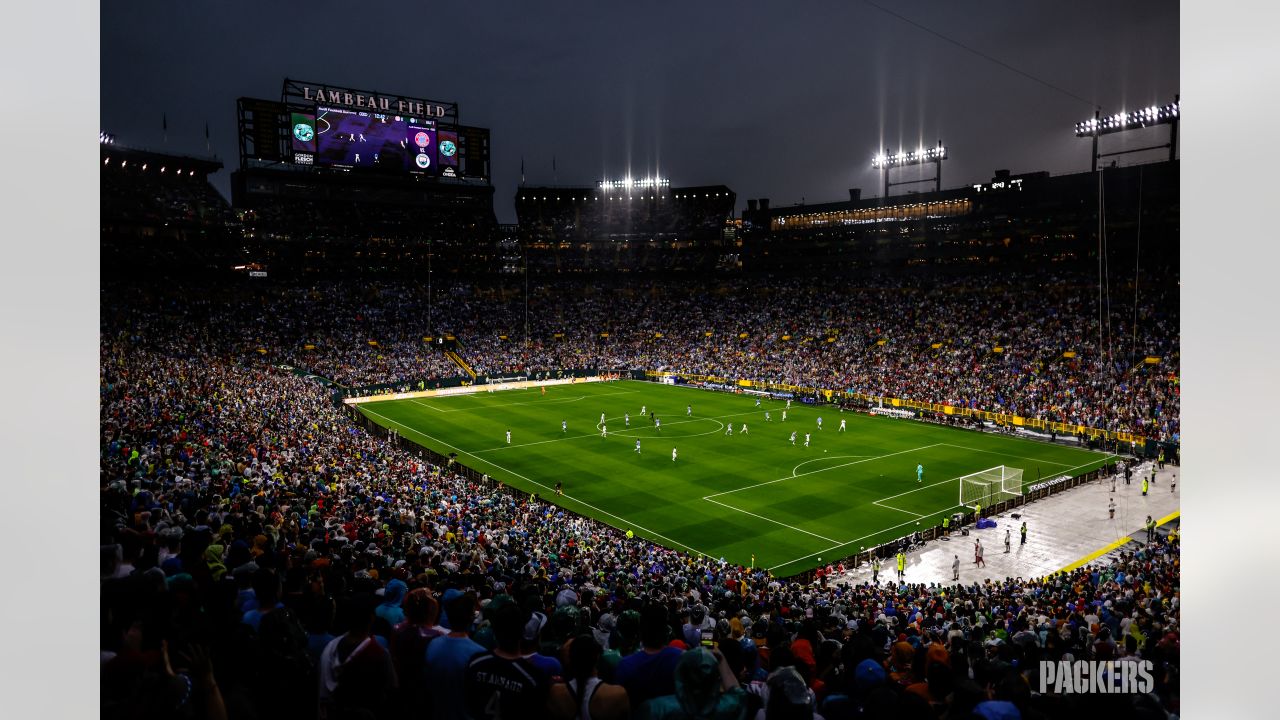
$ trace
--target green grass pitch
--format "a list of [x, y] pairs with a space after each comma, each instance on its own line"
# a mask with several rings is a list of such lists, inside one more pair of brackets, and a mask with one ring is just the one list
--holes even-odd
[[[835, 406], [794, 403], [783, 422], [784, 401], [763, 399], [757, 408], [755, 397], [636, 381], [555, 386], [467, 395], [372, 402], [357, 407], [374, 421], [442, 454], [457, 452], [458, 461], [503, 482], [580, 513], [673, 547], [745, 565], [752, 560], [780, 576], [792, 575], [932, 525], [959, 508], [958, 477], [1000, 465], [1024, 469], [1024, 486], [1061, 473], [1080, 474], [1101, 466], [1112, 456], [1077, 448], [838, 410]], [[659, 430], [640, 409], [657, 413]], [[607, 438], [598, 428], [601, 412], [606, 416]], [[916, 464], [924, 465], [924, 482], [917, 482]], [[557, 481], [563, 482], [563, 497], [551, 492]], [[798, 433], [794, 447], [788, 439], [792, 430]], [[805, 432], [811, 434], [810, 447], [803, 446]], [[734, 435], [724, 434], [731, 421]]]

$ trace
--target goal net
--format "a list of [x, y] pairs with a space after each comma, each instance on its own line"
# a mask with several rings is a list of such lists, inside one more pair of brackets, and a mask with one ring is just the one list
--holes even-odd
[[990, 507], [996, 503], [1022, 495], [1022, 469], [1003, 466], [998, 466], [959, 478], [960, 505], [969, 508], [979, 505]]
[[491, 393], [498, 391], [522, 388], [527, 380], [527, 376], [516, 376], [512, 377], [490, 377], [486, 378], [487, 391]]

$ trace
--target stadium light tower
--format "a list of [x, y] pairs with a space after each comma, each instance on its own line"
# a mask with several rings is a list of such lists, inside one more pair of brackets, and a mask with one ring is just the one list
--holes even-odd
[[[1179, 96], [1175, 96], [1174, 102], [1161, 106], [1152, 106], [1129, 112], [1121, 112], [1105, 117], [1101, 116], [1100, 109], [1095, 111], [1094, 118], [1075, 124], [1075, 137], [1092, 137], [1092, 156], [1091, 171], [1096, 173], [1099, 158], [1157, 149], [1169, 148], [1169, 161], [1176, 159], [1177, 137], [1177, 130], [1180, 113]], [[1100, 136], [1140, 129], [1165, 124], [1170, 125], [1170, 135], [1167, 143], [1102, 154], [1098, 153], [1098, 140]]]
[[[883, 179], [884, 189], [883, 197], [888, 197], [890, 188], [894, 186], [913, 184], [932, 181], [935, 185], [935, 191], [941, 191], [941, 175], [942, 161], [947, 159], [947, 150], [940, 139], [936, 147], [926, 148], [922, 146], [913, 152], [904, 152], [900, 150], [896, 153], [886, 150], [874, 157], [872, 163], [872, 167], [881, 170]], [[889, 182], [889, 170], [893, 168], [920, 165], [930, 163], [935, 165], [935, 178], [893, 182]]]

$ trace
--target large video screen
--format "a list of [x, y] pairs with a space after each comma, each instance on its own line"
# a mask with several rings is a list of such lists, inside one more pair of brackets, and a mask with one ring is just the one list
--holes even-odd
[[408, 168], [409, 151], [408, 124], [405, 117], [337, 108], [318, 107], [316, 114], [316, 135], [317, 147], [316, 164], [339, 167], [383, 170], [393, 172], [402, 172]]
[[333, 107], [317, 106], [314, 113], [293, 112], [290, 118], [292, 123], [291, 144], [295, 158], [306, 158], [309, 164], [325, 167], [456, 177], [461, 153], [457, 132], [438, 128], [435, 120]]

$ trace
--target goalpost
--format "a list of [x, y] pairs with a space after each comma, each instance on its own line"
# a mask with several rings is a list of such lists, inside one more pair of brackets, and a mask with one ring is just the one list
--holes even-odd
[[967, 475], [959, 478], [959, 504], [970, 509], [979, 504], [986, 508], [1002, 501], [1015, 498], [1022, 495], [1022, 482], [1023, 470], [1002, 465]]
[[524, 383], [528, 380], [527, 376], [516, 376], [512, 377], [486, 377], [487, 392], [492, 393], [498, 391], [507, 390], [525, 387]]

